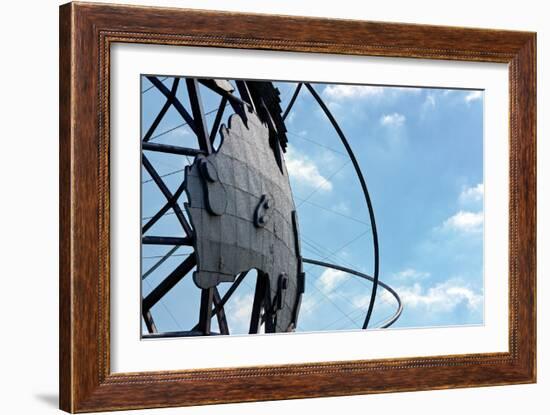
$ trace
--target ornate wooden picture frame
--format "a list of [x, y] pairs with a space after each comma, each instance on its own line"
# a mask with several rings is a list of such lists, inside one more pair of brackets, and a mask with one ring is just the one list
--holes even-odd
[[[536, 382], [536, 34], [523, 32], [357, 21], [82, 3], [70, 3], [60, 7], [60, 407], [68, 413], [253, 401], [527, 383]], [[210, 47], [275, 51], [505, 63], [509, 68], [509, 319], [508, 352], [424, 357], [257, 366], [130, 373], [112, 373], [110, 367], [110, 193], [109, 189], [110, 113], [110, 47], [117, 43]]]

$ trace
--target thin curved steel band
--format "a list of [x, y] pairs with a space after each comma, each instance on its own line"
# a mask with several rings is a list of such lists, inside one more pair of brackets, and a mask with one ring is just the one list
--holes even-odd
[[357, 176], [360, 182], [361, 186], [368, 208], [372, 231], [374, 252], [374, 268], [373, 285], [368, 310], [362, 328], [366, 329], [370, 320], [373, 311], [379, 279], [379, 243], [373, 207], [366, 183], [360, 167], [348, 141], [340, 127], [331, 112], [312, 86], [308, 83], [299, 83], [293, 95], [291, 100], [284, 113], [285, 119], [295, 102], [302, 85], [305, 85], [308, 90], [317, 102], [333, 126], [346, 150], [355, 170]]
[[[368, 275], [355, 270], [334, 264], [329, 263], [312, 259], [304, 258], [302, 256], [302, 262], [310, 264], [330, 268], [351, 274], [355, 275], [373, 282], [374, 278]], [[397, 302], [397, 310], [393, 316], [382, 322], [380, 328], [388, 328], [401, 316], [403, 309], [402, 301], [397, 292], [390, 286], [382, 281], [378, 281], [378, 284], [393, 295]]]

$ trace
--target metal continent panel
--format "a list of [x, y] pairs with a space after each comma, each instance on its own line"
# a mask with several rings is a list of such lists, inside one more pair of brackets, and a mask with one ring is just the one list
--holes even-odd
[[261, 122], [255, 113], [249, 110], [245, 122], [238, 113], [231, 116], [227, 127], [221, 126], [222, 141], [217, 152], [206, 156], [198, 156], [192, 165], [186, 168], [186, 190], [189, 201], [186, 205], [195, 234], [193, 243], [197, 257], [197, 269], [192, 277], [199, 288], [210, 288], [222, 282], [233, 282], [237, 274], [253, 269], [267, 274], [270, 284], [271, 304], [277, 305], [274, 331], [291, 331], [296, 321], [303, 285], [303, 275], [297, 235], [298, 229], [293, 220], [295, 208], [285, 163], [281, 171], [269, 142], [269, 132], [267, 126]]

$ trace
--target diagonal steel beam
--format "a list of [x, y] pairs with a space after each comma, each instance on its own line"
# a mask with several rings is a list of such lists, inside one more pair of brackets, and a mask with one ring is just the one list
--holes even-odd
[[181, 246], [182, 245], [177, 245], [172, 248], [161, 258], [145, 272], [142, 276], [142, 280], [144, 280], [152, 273], [157, 269], [176, 252]]
[[154, 143], [142, 143], [142, 149], [144, 150], [158, 152], [173, 154], [181, 155], [190, 156], [194, 157], [200, 154], [203, 154], [203, 151], [197, 149], [166, 144]]
[[150, 162], [144, 154], [142, 154], [142, 163], [145, 168], [150, 175], [153, 180], [157, 185], [167, 200], [172, 202], [171, 205], [175, 213], [187, 236], [190, 237], [193, 233], [192, 229], [184, 215], [180, 207], [177, 203], [177, 199], [174, 199], [174, 196], [163, 181]]
[[[212, 317], [218, 315], [216, 314], [224, 309], [225, 305], [235, 291], [242, 282], [249, 272], [247, 271], [239, 274], [238, 276], [231, 286], [218, 303], [214, 307], [212, 311]], [[193, 327], [192, 331], [198, 330], [198, 324]]]
[[185, 189], [185, 181], [183, 181], [175, 192], [170, 199], [168, 199], [164, 206], [142, 226], [142, 235], [146, 233], [159, 219], [165, 215], [167, 211], [175, 205], [177, 205], [177, 201]]
[[142, 236], [142, 244], [149, 245], [169, 245], [190, 246], [192, 243], [192, 239], [187, 237], [180, 237], [158, 236]]
[[143, 142], [148, 142], [168, 110], [173, 103], [173, 101], [175, 98], [179, 82], [179, 78], [175, 78], [172, 85], [169, 96], [167, 98], [165, 103], [161, 109], [159, 113], [149, 128], [147, 132], [143, 138]]
[[[219, 328], [221, 334], [226, 335], [230, 335], [224, 308], [222, 306], [216, 314], [217, 319]], [[217, 287], [214, 287], [213, 292], [213, 304], [216, 309], [221, 302], [221, 298]], [[212, 311], [212, 315], [214, 314]]]
[[209, 139], [211, 144], [215, 143], [214, 142], [219, 129], [224, 112], [228, 102], [226, 97], [224, 96], [221, 100], [216, 115], [213, 125], [210, 132]]
[[199, 318], [198, 329], [205, 335], [209, 335], [211, 331], [211, 323], [212, 307], [214, 292], [214, 288], [207, 288], [201, 290], [201, 298], [199, 314]]
[[283, 121], [286, 120], [287, 117], [294, 104], [303, 85], [304, 84], [300, 82], [297, 86], [289, 103], [282, 117]]
[[151, 310], [147, 310], [143, 315], [144, 320], [147, 328], [148, 333], [157, 333], [158, 331], [154, 322], [154, 320], [150, 311]]
[[157, 77], [151, 76], [146, 77], [165, 97], [169, 99], [173, 106], [184, 119], [196, 135], [197, 133], [196, 127], [193, 118], [187, 111], [176, 97], [170, 97], [170, 91]]
[[199, 143], [199, 147], [208, 154], [212, 154], [212, 149], [202, 103], [198, 81], [194, 78], [186, 78], [186, 82], [188, 93], [193, 115], [193, 119], [195, 124], [195, 130]]
[[148, 311], [169, 291], [184, 277], [196, 266], [196, 257], [194, 253], [192, 253], [177, 267], [150, 293], [142, 300], [142, 313], [146, 313]]

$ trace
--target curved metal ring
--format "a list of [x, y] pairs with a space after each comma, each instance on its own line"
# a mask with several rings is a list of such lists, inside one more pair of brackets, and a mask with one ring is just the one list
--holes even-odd
[[[368, 275], [355, 270], [334, 264], [324, 262], [312, 259], [304, 258], [302, 256], [302, 262], [324, 267], [330, 268], [351, 274], [368, 280], [374, 283], [374, 278]], [[388, 285], [381, 281], [378, 281], [378, 284], [390, 293], [396, 300], [398, 305], [397, 310], [394, 315], [389, 318], [381, 324], [380, 328], [388, 328], [402, 315], [403, 307], [401, 299], [396, 291]]]

